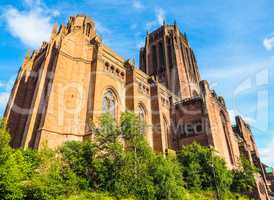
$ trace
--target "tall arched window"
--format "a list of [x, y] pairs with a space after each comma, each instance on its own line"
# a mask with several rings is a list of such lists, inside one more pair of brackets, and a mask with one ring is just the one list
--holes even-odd
[[106, 113], [108, 112], [109, 113], [115, 118], [116, 113], [116, 109], [117, 105], [116, 99], [112, 91], [111, 90], [107, 90], [104, 95], [103, 98], [103, 102], [102, 109], [103, 107], [103, 112]]
[[232, 148], [230, 143], [228, 130], [227, 128], [226, 119], [222, 111], [220, 114], [221, 115], [221, 119], [223, 130], [225, 137], [225, 141], [226, 139], [227, 146], [229, 153], [230, 160], [232, 164], [234, 164]]
[[141, 129], [141, 133], [144, 133], [145, 131], [145, 116], [146, 118], [145, 114], [145, 110], [143, 106], [141, 105], [139, 105], [138, 107], [138, 111], [137, 109], [139, 119], [142, 124], [140, 125], [142, 126]]
[[140, 104], [138, 107], [138, 114], [140, 121], [144, 122], [145, 120], [145, 112], [142, 106]]

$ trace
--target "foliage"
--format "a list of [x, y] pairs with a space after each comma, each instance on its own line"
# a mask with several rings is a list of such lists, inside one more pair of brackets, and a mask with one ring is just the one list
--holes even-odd
[[194, 143], [185, 147], [184, 147], [178, 155], [178, 161], [181, 163], [183, 176], [186, 183], [186, 187], [191, 190], [214, 190], [218, 188], [222, 194], [229, 190], [230, 186], [232, 182], [232, 177], [230, 171], [226, 167], [224, 161], [218, 157], [212, 148], [205, 147], [200, 145], [196, 143]]
[[100, 117], [99, 124], [99, 128], [94, 128], [93, 132], [95, 133], [96, 157], [93, 163], [96, 171], [96, 175], [97, 188], [103, 191], [111, 192], [115, 192], [115, 182], [119, 174], [120, 169], [124, 165], [123, 161], [124, 153], [123, 146], [121, 142], [120, 133], [117, 125], [111, 114], [106, 113]]
[[[45, 148], [39, 150], [21, 149], [13, 150], [9, 145], [10, 138], [4, 121], [0, 121], [0, 199], [7, 200], [39, 200], [63, 200], [67, 199], [72, 200], [98, 199], [103, 200], [121, 199], [128, 200], [144, 199], [149, 200], [171, 200], [214, 199], [215, 183], [219, 187], [223, 194], [224, 199], [235, 199], [233, 194], [228, 191], [232, 180], [231, 174], [226, 168], [223, 160], [216, 156], [214, 150], [195, 144], [189, 145], [180, 152], [177, 158], [154, 153], [146, 141], [142, 132], [144, 125], [134, 113], [126, 112], [121, 115], [118, 125], [110, 114], [101, 115], [98, 126], [93, 125], [93, 140], [79, 141], [69, 141], [55, 151]], [[233, 181], [237, 186], [235, 192], [242, 188], [240, 176], [235, 172]]]
[[61, 157], [64, 164], [67, 167], [71, 170], [78, 176], [79, 186], [82, 189], [86, 189], [93, 186], [95, 178], [94, 177], [95, 170], [92, 163], [93, 163], [95, 155], [95, 145], [93, 144], [89, 141], [80, 142], [76, 141], [69, 141], [64, 144], [59, 150], [59, 152], [62, 156]]
[[9, 146], [9, 141], [10, 137], [6, 128], [6, 124], [3, 119], [0, 122], [0, 199], [7, 200], [12, 199], [16, 200], [17, 199], [22, 199], [24, 195], [23, 186], [23, 182], [27, 177], [27, 169], [29, 168], [28, 164], [24, 159], [22, 152], [18, 150], [12, 150]]
[[244, 194], [247, 194], [252, 191], [256, 184], [254, 175], [257, 171], [256, 167], [255, 166], [251, 164], [251, 162], [243, 157], [241, 157], [242, 169], [240, 170], [234, 170], [233, 173], [233, 183], [231, 186], [232, 191]]
[[44, 149], [39, 152], [39, 156], [41, 160], [39, 166], [35, 169], [33, 174], [31, 178], [26, 182], [25, 187], [25, 199], [41, 200], [54, 199], [63, 194], [69, 195], [75, 193], [79, 191], [78, 182], [79, 184], [79, 179], [73, 171], [69, 168], [58, 158], [54, 152], [48, 149]]
[[[178, 199], [182, 193], [180, 192], [183, 190], [182, 181], [179, 164], [163, 157], [155, 154], [153, 152], [146, 142], [141, 132], [143, 126], [138, 117], [134, 114], [129, 112], [124, 112], [121, 117], [119, 126], [116, 125], [114, 119], [108, 114], [101, 116], [99, 128], [96, 129], [95, 142], [98, 148], [96, 152], [96, 159], [94, 163], [97, 175], [100, 176], [101, 190], [113, 193], [117, 198], [128, 197], [136, 197], [139, 199]], [[123, 138], [125, 149], [121, 143], [121, 138]]]
[[151, 162], [150, 170], [150, 174], [152, 174], [153, 180], [153, 182], [155, 186], [156, 195], [156, 199], [183, 199], [185, 191], [183, 187], [183, 180], [181, 172], [181, 167], [179, 163], [174, 159], [169, 157], [165, 158], [160, 155], [156, 155], [158, 156], [155, 156], [152, 163]]
[[0, 121], [0, 163], [4, 162], [10, 154], [11, 153], [11, 149], [9, 145], [10, 137], [10, 136], [7, 130], [6, 123], [4, 119], [3, 119], [1, 120]]
[[[216, 198], [216, 196], [215, 191], [209, 191], [211, 190], [206, 191], [201, 190], [197, 191], [193, 191], [188, 194], [187, 199], [188, 200], [215, 200]], [[227, 193], [223, 195], [222, 199], [227, 200], [236, 200], [234, 199], [241, 200], [248, 200], [248, 198], [235, 193], [227, 192]]]

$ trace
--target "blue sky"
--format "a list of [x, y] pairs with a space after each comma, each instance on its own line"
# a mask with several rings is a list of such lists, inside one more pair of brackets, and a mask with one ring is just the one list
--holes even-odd
[[16, 1], [2, 0], [0, 4], [0, 100], [0, 114], [3, 113], [11, 86], [28, 48], [33, 49], [37, 48], [43, 40], [48, 40], [52, 25], [56, 22], [59, 24], [66, 23], [69, 16], [79, 14], [85, 14], [91, 16], [96, 22], [97, 30], [107, 45], [125, 58], [135, 58], [138, 63], [138, 51], [143, 44], [146, 31], [151, 31], [161, 24], [164, 18], [168, 24], [176, 21], [181, 30], [187, 33], [190, 43], [194, 50], [198, 61], [202, 78], [207, 79], [218, 94], [225, 97], [228, 109], [232, 117], [237, 114], [241, 114], [250, 123], [260, 151], [263, 161], [274, 166], [274, 108], [274, 93], [273, 89], [274, 79], [274, 1], [270, 0], [251, 1], [247, 0], [232, 0], [226, 1], [210, 0], [175, 0], [171, 1], [117, 0], [68, 0], [64, 1], [42, 0], [28, 0]]

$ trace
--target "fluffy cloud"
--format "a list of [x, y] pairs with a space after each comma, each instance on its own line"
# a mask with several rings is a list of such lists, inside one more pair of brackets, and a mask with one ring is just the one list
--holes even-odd
[[0, 81], [0, 117], [2, 113], [3, 115], [3, 112], [5, 108], [9, 98], [10, 94], [11, 91], [15, 80], [16, 76], [12, 76], [8, 81]]
[[274, 46], [274, 36], [270, 36], [272, 37], [268, 37], [263, 40], [263, 43], [264, 47], [268, 50], [272, 50]]
[[51, 30], [52, 25], [50, 23], [50, 17], [45, 16], [38, 10], [31, 11], [27, 12], [21, 12], [14, 8], [8, 8], [5, 14], [6, 23], [7, 23], [8, 30], [10, 34], [19, 39], [27, 46], [32, 48], [36, 48], [40, 45], [42, 41], [47, 41], [49, 38]]
[[3, 15], [7, 29], [11, 35], [17, 38], [28, 47], [32, 48], [36, 48], [41, 45], [42, 41], [48, 41], [52, 27], [52, 23], [51, 22], [53, 18], [59, 15], [59, 11], [50, 9], [46, 6], [45, 6], [41, 0], [25, 0], [23, 1], [25, 8], [24, 10], [20, 10], [14, 7], [7, 7]]
[[4, 92], [0, 93], [0, 108], [4, 108], [6, 105], [8, 101], [10, 93], [8, 92]]

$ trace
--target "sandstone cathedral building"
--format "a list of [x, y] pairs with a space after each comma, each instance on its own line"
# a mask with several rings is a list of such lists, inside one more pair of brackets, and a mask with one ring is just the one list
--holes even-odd
[[181, 32], [176, 24], [168, 25], [164, 23], [156, 30], [146, 35], [144, 47], [140, 49], [140, 67], [138, 68], [131, 62], [122, 58], [104, 44], [96, 32], [95, 25], [91, 18], [81, 15], [71, 17], [66, 25], [54, 26], [51, 34], [50, 41], [42, 44], [41, 48], [26, 56], [23, 64], [18, 73], [4, 116], [7, 120], [9, 130], [12, 136], [11, 145], [15, 148], [38, 148], [45, 144], [52, 148], [57, 147], [66, 141], [71, 140], [84, 141], [93, 137], [90, 127], [91, 121], [97, 123], [100, 115], [105, 112], [110, 112], [118, 122], [121, 112], [128, 111], [136, 112], [145, 123], [144, 136], [154, 151], [165, 154], [171, 151], [179, 151], [182, 147], [195, 141], [203, 145], [213, 147], [220, 157], [224, 159], [228, 168], [232, 170], [240, 168], [240, 155], [244, 155], [261, 170], [256, 176], [256, 195], [261, 199], [268, 199], [265, 175], [251, 131], [248, 125], [241, 117], [237, 117], [236, 125], [232, 126], [224, 99], [216, 94], [210, 87], [207, 81], [201, 79], [195, 55], [189, 43], [185, 34]]

